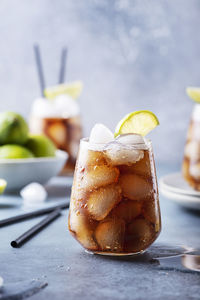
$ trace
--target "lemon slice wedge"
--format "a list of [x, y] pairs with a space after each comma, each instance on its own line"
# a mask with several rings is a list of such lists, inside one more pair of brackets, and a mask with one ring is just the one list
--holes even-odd
[[187, 87], [186, 90], [187, 95], [193, 100], [196, 102], [200, 103], [200, 87]]
[[0, 193], [1, 195], [4, 191], [7, 185], [7, 183], [4, 179], [0, 179]]
[[75, 99], [77, 99], [80, 95], [82, 91], [83, 85], [81, 81], [76, 81], [74, 82], [65, 84], [61, 84], [54, 86], [48, 87], [44, 90], [44, 94], [46, 98], [51, 99], [53, 99], [58, 96], [64, 94], [66, 94], [70, 96]]
[[142, 111], [137, 111], [127, 114], [118, 124], [115, 130], [115, 137], [122, 134], [133, 133], [139, 134], [143, 136], [145, 136], [158, 125], [159, 125], [159, 122], [155, 114], [150, 111], [146, 110], [140, 110]]

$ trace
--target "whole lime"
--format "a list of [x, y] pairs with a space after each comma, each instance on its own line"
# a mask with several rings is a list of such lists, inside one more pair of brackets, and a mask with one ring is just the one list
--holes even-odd
[[44, 135], [30, 135], [26, 144], [26, 147], [31, 150], [36, 157], [51, 157], [55, 156], [55, 152], [56, 148], [54, 144], [49, 138]]
[[23, 146], [18, 145], [14, 144], [9, 144], [1, 146], [0, 147], [0, 159], [17, 159], [26, 158], [30, 158], [34, 157], [33, 153], [28, 149]]
[[0, 114], [0, 144], [18, 144], [22, 145], [25, 144], [28, 138], [28, 126], [26, 122], [22, 116], [14, 112], [3, 112], [1, 113]]

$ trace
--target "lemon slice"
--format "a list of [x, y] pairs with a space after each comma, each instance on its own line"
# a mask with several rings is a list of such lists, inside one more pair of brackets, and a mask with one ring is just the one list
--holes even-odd
[[139, 134], [143, 136], [145, 136], [153, 129], [158, 125], [159, 125], [159, 122], [156, 116], [152, 112], [145, 110], [140, 110], [142, 111], [137, 111], [127, 114], [118, 124], [115, 131], [115, 137], [122, 134], [133, 133]]
[[4, 179], [0, 179], [0, 193], [1, 195], [4, 191], [7, 185], [7, 183]]
[[188, 87], [186, 90], [187, 95], [193, 100], [196, 102], [200, 103], [200, 87]]
[[67, 84], [60, 84], [55, 86], [49, 87], [44, 90], [44, 94], [46, 98], [50, 99], [54, 99], [55, 97], [60, 95], [62, 94], [66, 94], [70, 96], [75, 99], [77, 99], [80, 95], [81, 94], [83, 85], [81, 81], [77, 81]]

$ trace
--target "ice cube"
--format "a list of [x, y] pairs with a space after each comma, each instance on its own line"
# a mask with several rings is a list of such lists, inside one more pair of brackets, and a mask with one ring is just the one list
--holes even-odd
[[117, 185], [113, 184], [108, 186], [99, 188], [100, 189], [96, 190], [90, 194], [88, 200], [87, 205], [89, 213], [91, 214], [93, 218], [97, 220], [101, 220], [105, 218], [110, 212], [115, 205], [120, 201], [121, 197], [121, 188]]
[[33, 116], [42, 117], [52, 117], [57, 116], [57, 114], [54, 102], [52, 101], [50, 101], [44, 98], [38, 98], [36, 99], [35, 99], [32, 106], [31, 113]]
[[149, 221], [154, 224], [159, 220], [159, 208], [158, 201], [159, 200], [150, 198], [143, 202], [143, 206], [142, 209], [144, 217]]
[[102, 250], [107, 251], [122, 251], [123, 247], [124, 239], [125, 227], [125, 223], [123, 220], [119, 219], [109, 219], [105, 221], [104, 221], [98, 225], [95, 232], [95, 236], [98, 243]]
[[78, 104], [76, 100], [72, 99], [69, 95], [63, 95], [65, 94], [57, 96], [54, 100], [53, 99], [55, 106], [56, 110], [61, 117], [67, 118], [79, 115], [80, 111], [80, 109]]
[[66, 118], [75, 116], [79, 115], [80, 111], [80, 109], [78, 103], [69, 96], [67, 95], [59, 95], [52, 101], [50, 101], [44, 98], [37, 98], [33, 103], [31, 111], [31, 114], [38, 117], [62, 117]]
[[128, 223], [132, 221], [135, 218], [140, 215], [142, 206], [140, 202], [128, 200], [122, 200], [117, 206], [117, 207], [112, 210], [112, 217], [121, 218], [126, 222]]
[[140, 218], [135, 220], [128, 225], [128, 231], [129, 235], [130, 235], [135, 239], [137, 239], [143, 242], [147, 242], [148, 243], [152, 238], [153, 231], [152, 228], [151, 224], [147, 221], [144, 219]]
[[90, 144], [94, 143], [95, 144], [103, 144], [108, 143], [114, 140], [114, 136], [112, 132], [104, 125], [100, 123], [96, 123], [98, 124], [95, 124], [91, 131], [89, 140]]
[[126, 235], [127, 240], [126, 241], [127, 251], [134, 252], [139, 252], [144, 250], [155, 240], [156, 234], [154, 233], [152, 225], [147, 221], [145, 219], [139, 218], [138, 218], [128, 225]]
[[132, 165], [132, 172], [137, 173], [135, 174], [141, 175], [146, 177], [150, 177], [152, 172], [151, 163], [151, 161], [153, 161], [150, 157], [150, 153], [148, 151], [144, 151], [144, 155], [143, 159], [142, 159], [136, 163], [137, 164]]
[[153, 188], [149, 181], [144, 179], [143, 177], [135, 174], [124, 174], [120, 176], [119, 182], [122, 189], [122, 192], [123, 196], [129, 199], [134, 200], [143, 200], [148, 196], [150, 195], [153, 190]]
[[141, 135], [137, 134], [125, 134], [118, 136], [116, 139], [116, 141], [121, 143], [123, 144], [130, 145], [134, 145], [132, 144], [136, 145], [141, 144], [138, 146], [142, 147], [142, 146], [146, 148], [145, 141], [143, 137]]
[[184, 152], [185, 156], [193, 160], [193, 161], [198, 160], [200, 159], [200, 146], [199, 142], [195, 141], [190, 141], [192, 142], [188, 142], [185, 147], [185, 151]]
[[200, 163], [198, 163], [190, 165], [189, 170], [190, 175], [196, 179], [197, 180], [199, 180], [200, 178]]
[[104, 165], [99, 165], [101, 166], [96, 166], [89, 168], [85, 172], [83, 178], [83, 188], [90, 190], [91, 188], [94, 189], [107, 185], [114, 183], [118, 181], [119, 174], [119, 170], [116, 168]]
[[88, 153], [87, 161], [87, 165], [92, 166], [100, 165], [105, 164], [107, 164], [106, 157], [104, 153], [102, 152], [104, 151], [95, 151], [89, 150]]
[[124, 165], [120, 167], [120, 171], [122, 171], [124, 173], [132, 173], [146, 177], [150, 177], [151, 175], [152, 170], [151, 165], [150, 159], [149, 157], [149, 153], [146, 151], [144, 151], [144, 157], [140, 160], [133, 164], [129, 165]]
[[117, 142], [112, 142], [114, 143], [110, 143], [106, 149], [106, 155], [113, 165], [130, 165], [140, 160], [144, 157], [144, 151], [131, 148], [128, 148]]
[[26, 205], [30, 204], [30, 205], [34, 204], [38, 204], [46, 200], [47, 196], [47, 193], [43, 186], [41, 184], [34, 182], [33, 182], [24, 187], [20, 192], [21, 197], [23, 198], [24, 202]]
[[47, 131], [48, 136], [54, 141], [57, 146], [58, 147], [65, 146], [67, 141], [67, 132], [66, 128], [63, 123], [58, 121], [59, 122], [55, 122], [48, 126]]
[[81, 215], [79, 211], [77, 211], [73, 210], [70, 206], [70, 213], [68, 221], [69, 223], [69, 229], [74, 232], [75, 236], [80, 243], [81, 243], [84, 248], [91, 250], [97, 250], [97, 245], [93, 237], [93, 228], [95, 228], [95, 224], [96, 225], [94, 221], [89, 221], [87, 217], [83, 215]]
[[89, 150], [85, 147], [86, 148], [82, 147], [79, 156], [78, 163], [83, 166], [87, 166], [92, 167], [92, 166], [94, 167], [98, 165], [102, 165], [107, 164], [106, 158], [105, 154], [101, 151], [97, 151]]

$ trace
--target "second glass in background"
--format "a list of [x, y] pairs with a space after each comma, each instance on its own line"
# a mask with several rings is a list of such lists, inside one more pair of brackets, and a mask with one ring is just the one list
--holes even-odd
[[69, 155], [68, 160], [61, 174], [64, 175], [69, 175], [73, 174], [75, 166], [76, 159], [78, 152], [79, 143], [82, 136], [82, 130], [79, 105], [76, 100], [67, 95], [61, 95], [51, 100], [44, 98], [36, 99], [33, 103], [31, 111], [31, 115], [29, 121], [29, 125], [31, 133], [36, 134], [44, 134], [50, 138], [54, 143], [58, 149], [66, 151]]
[[195, 104], [188, 129], [185, 147], [184, 152], [184, 157], [182, 167], [182, 172], [185, 179], [189, 184], [191, 186], [196, 190], [200, 191], [200, 104]]

